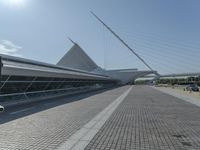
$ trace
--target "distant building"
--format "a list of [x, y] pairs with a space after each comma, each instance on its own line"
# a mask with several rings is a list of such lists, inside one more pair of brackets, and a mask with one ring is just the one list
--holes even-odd
[[63, 67], [67, 67], [79, 69], [90, 72], [91, 73], [95, 73], [107, 76], [111, 77], [110, 78], [118, 80], [120, 84], [126, 84], [133, 81], [138, 78], [142, 76], [143, 76], [154, 73], [155, 72], [149, 71], [138, 71], [138, 69], [128, 69], [110, 70], [105, 70], [98, 66], [84, 51], [79, 45], [75, 43], [74, 45], [64, 56], [57, 64], [58, 65]]
[[1, 75], [0, 94], [1, 101], [4, 101], [30, 98], [33, 97], [40, 97], [53, 95], [63, 93], [69, 92], [73, 92], [78, 90], [85, 89], [100, 87], [117, 84], [126, 84], [133, 81], [137, 78], [144, 75], [152, 73], [152, 71], [139, 71], [136, 69], [109, 70], [105, 70], [100, 67], [83, 51], [79, 45], [75, 44], [63, 57], [56, 65], [49, 64], [27, 59], [4, 55], [1, 55], [2, 59]]

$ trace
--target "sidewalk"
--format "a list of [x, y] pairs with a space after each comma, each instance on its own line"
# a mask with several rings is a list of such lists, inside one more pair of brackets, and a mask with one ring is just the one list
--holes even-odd
[[142, 86], [134, 87], [130, 93], [125, 99], [119, 106], [99, 131], [93, 138], [84, 150], [199, 150], [200, 146], [200, 109], [196, 106], [171, 96], [160, 92], [154, 89], [148, 87]]
[[175, 87], [175, 89], [162, 87], [152, 87], [160, 91], [168, 94], [181, 99], [191, 103], [200, 107], [200, 97], [199, 92], [193, 93], [195, 92], [191, 93], [187, 92], [189, 91], [184, 91], [180, 89], [176, 89]]

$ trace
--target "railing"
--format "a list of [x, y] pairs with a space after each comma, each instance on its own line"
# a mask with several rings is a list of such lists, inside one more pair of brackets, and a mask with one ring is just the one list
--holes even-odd
[[43, 98], [48, 97], [62, 95], [60, 94], [66, 95], [73, 94], [85, 91], [87, 90], [87, 91], [91, 90], [95, 90], [103, 88], [103, 86], [81, 86], [83, 87], [78, 87], [68, 88], [52, 90], [37, 91], [31, 92], [21, 93], [5, 94], [1, 95], [0, 98], [0, 103], [7, 103], [14, 102], [27, 101], [35, 99]]

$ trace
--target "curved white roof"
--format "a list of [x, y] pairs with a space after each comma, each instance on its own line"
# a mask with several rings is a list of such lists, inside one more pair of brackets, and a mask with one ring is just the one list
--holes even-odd
[[111, 80], [111, 78], [107, 76], [95, 73], [91, 73], [89, 72], [76, 69], [68, 68], [50, 64], [40, 62], [26, 59], [22, 58], [14, 57], [13, 56], [1, 55], [2, 57], [2, 61], [3, 65], [2, 72], [3, 75], [9, 75], [28, 76], [35, 76], [48, 77], [65, 78], [69, 78], [86, 79], [105, 80]]

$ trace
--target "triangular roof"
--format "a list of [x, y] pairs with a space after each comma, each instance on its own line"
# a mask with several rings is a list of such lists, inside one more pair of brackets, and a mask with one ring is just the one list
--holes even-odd
[[141, 76], [142, 76], [153, 73], [152, 71], [139, 71], [136, 69], [135, 68], [131, 69], [125, 69], [109, 70], [105, 70], [98, 66], [96, 64], [84, 51], [79, 45], [73, 42], [74, 43], [73, 47], [69, 50], [57, 64], [57, 65], [70, 68], [73, 68], [99, 74], [108, 76], [114, 79], [120, 80], [122, 84], [125, 84], [130, 82]]
[[97, 68], [98, 67], [94, 61], [89, 57], [79, 45], [75, 43], [73, 47], [65, 54], [57, 64], [58, 65], [60, 66], [73, 68], [82, 70], [89, 71], [89, 72]]

